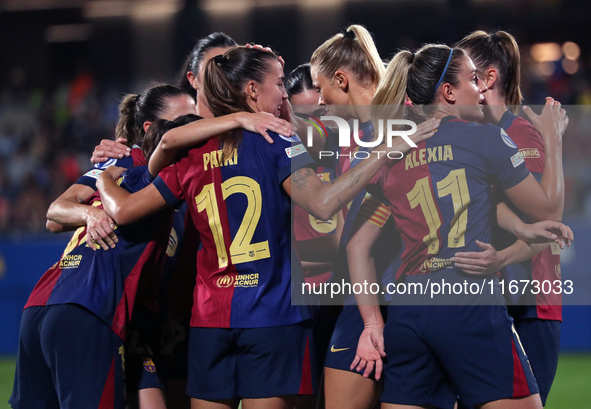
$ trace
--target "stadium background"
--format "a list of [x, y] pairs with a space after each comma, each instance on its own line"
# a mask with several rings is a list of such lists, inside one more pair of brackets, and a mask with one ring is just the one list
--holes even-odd
[[578, 305], [565, 306], [562, 343], [563, 351], [554, 393], [548, 407], [591, 408], [591, 280], [585, 249], [591, 248], [591, 120], [591, 98], [591, 2], [568, 0], [244, 0], [0, 0], [0, 5], [0, 357], [0, 408], [8, 407], [6, 401], [10, 393], [21, 310], [32, 287], [44, 271], [59, 257], [69, 235], [52, 235], [45, 230], [46, 207], [88, 168], [91, 151], [102, 138], [111, 138], [116, 123], [118, 102], [123, 93], [138, 92], [153, 82], [172, 82], [195, 40], [213, 31], [224, 31], [240, 43], [253, 42], [272, 47], [286, 59], [286, 73], [306, 61], [321, 42], [351, 23], [363, 24], [372, 32], [381, 56], [388, 60], [399, 47], [415, 48], [426, 42], [453, 43], [474, 29], [505, 29], [513, 33], [522, 47], [524, 96], [527, 104], [541, 104], [547, 94], [568, 105], [581, 105], [582, 116], [570, 126], [564, 141], [564, 163], [567, 190], [565, 220], [575, 231], [576, 244], [563, 254], [562, 279], [574, 279]]

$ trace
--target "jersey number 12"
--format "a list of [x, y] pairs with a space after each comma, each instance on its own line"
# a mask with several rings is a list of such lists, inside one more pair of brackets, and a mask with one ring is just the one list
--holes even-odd
[[[236, 193], [243, 193], [247, 198], [247, 207], [239, 228], [229, 248], [232, 264], [238, 264], [270, 257], [268, 240], [256, 243], [252, 243], [254, 232], [260, 219], [262, 207], [262, 198], [260, 186], [254, 179], [243, 176], [236, 176], [222, 183], [223, 200]], [[219, 267], [224, 269], [228, 264], [229, 260], [226, 248], [214, 184], [210, 183], [204, 186], [200, 194], [195, 197], [198, 212], [206, 211], [216, 248]]]

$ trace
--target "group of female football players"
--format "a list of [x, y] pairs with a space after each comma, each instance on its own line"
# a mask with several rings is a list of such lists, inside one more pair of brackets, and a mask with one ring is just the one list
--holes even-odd
[[[283, 59], [268, 48], [238, 45], [222, 32], [200, 39], [185, 63], [177, 86], [161, 85], [123, 98], [115, 141], [104, 141], [92, 155], [96, 165], [51, 205], [47, 217], [51, 231], [77, 229], [59, 261], [46, 272], [32, 292], [23, 314], [17, 366], [11, 405], [15, 408], [166, 408], [275, 408], [310, 407], [321, 404], [328, 408], [425, 407], [541, 408], [546, 399], [556, 371], [561, 314], [559, 298], [518, 300], [508, 309], [499, 285], [499, 270], [506, 279], [555, 281], [560, 270], [557, 247], [573, 239], [570, 229], [560, 223], [564, 202], [561, 142], [569, 119], [558, 101], [548, 98], [540, 115], [524, 107], [528, 120], [516, 115], [521, 104], [519, 47], [510, 33], [473, 32], [454, 46], [427, 44], [415, 52], [400, 50], [386, 66], [366, 28], [354, 24], [325, 42], [285, 81]], [[386, 306], [372, 293], [346, 297], [336, 323], [323, 319], [323, 307], [310, 306], [298, 292], [304, 279], [300, 258], [307, 270], [332, 271], [332, 278], [357, 283], [436, 285], [463, 283], [489, 289], [477, 295], [462, 293], [434, 302], [410, 293], [388, 297]], [[314, 127], [314, 146], [309, 152], [299, 138], [324, 110], [358, 126], [349, 146], [339, 147], [330, 129]], [[377, 137], [388, 132], [380, 127], [390, 118], [409, 119], [419, 124], [409, 141], [398, 137], [378, 146]], [[315, 244], [293, 246], [292, 230], [317, 220], [331, 220], [331, 228], [297, 239]], [[317, 163], [319, 150], [338, 153], [339, 161]], [[293, 202], [304, 216], [292, 218]], [[324, 400], [308, 399], [322, 389]], [[404, 154], [402, 159], [390, 160], [388, 153]], [[317, 176], [317, 164], [325, 170], [323, 180]], [[383, 155], [370, 155], [371, 146]]]

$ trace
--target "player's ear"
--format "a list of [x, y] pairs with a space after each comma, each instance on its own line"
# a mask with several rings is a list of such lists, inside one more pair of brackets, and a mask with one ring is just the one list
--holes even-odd
[[258, 85], [255, 81], [251, 80], [245, 85], [245, 94], [252, 100], [256, 102], [258, 98]]
[[192, 71], [188, 71], [186, 74], [187, 79], [193, 88], [197, 90], [198, 89], [197, 84], [197, 77]]
[[349, 79], [347, 73], [344, 72], [338, 69], [335, 73], [334, 78], [336, 85], [344, 92], [348, 92]]
[[147, 132], [152, 123], [151, 121], [145, 121], [143, 124], [143, 128], [145, 133]]
[[489, 67], [485, 72], [480, 75], [479, 76], [481, 80], [486, 86], [490, 90], [494, 85], [498, 78], [498, 72], [496, 68], [492, 67]]
[[453, 86], [452, 85], [448, 83], [444, 83], [441, 87], [441, 94], [442, 96], [445, 100], [446, 101], [451, 104], [455, 103], [456, 99], [455, 91]]

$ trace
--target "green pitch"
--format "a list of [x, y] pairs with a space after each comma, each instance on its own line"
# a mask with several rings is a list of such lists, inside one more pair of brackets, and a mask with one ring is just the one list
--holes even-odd
[[[589, 409], [591, 400], [591, 354], [572, 354], [562, 353], [558, 368], [558, 372], [545, 409]], [[11, 357], [4, 357], [0, 359], [0, 409], [9, 409], [10, 407], [7, 402], [11, 393], [15, 364], [15, 359]]]
[[7, 402], [11, 394], [14, 375], [15, 366], [16, 358], [8, 357], [0, 357], [0, 409], [7, 409], [11, 407]]
[[569, 354], [563, 353], [560, 357], [557, 374], [547, 401], [546, 409], [586, 409], [590, 407], [591, 403], [591, 354]]

